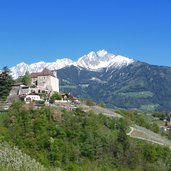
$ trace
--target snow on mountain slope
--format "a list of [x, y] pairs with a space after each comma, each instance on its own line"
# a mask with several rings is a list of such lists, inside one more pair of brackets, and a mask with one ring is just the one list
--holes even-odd
[[100, 50], [102, 51], [92, 52], [91, 52], [87, 55], [85, 55], [82, 57], [77, 61], [77, 65], [84, 68], [92, 70], [95, 70], [103, 68], [112, 67], [116, 67], [121, 68], [122, 66], [126, 66], [134, 62], [134, 60], [132, 59], [127, 58], [123, 56], [110, 54], [106, 51], [104, 50]]
[[24, 75], [26, 71], [30, 72], [30, 73], [34, 72], [38, 72], [43, 71], [41, 70], [45, 68], [45, 67], [51, 70], [55, 70], [63, 68], [67, 66], [73, 65], [74, 63], [71, 59], [66, 58], [62, 59], [57, 59], [56, 62], [48, 62], [48, 63], [41, 61], [43, 62], [39, 62], [28, 65], [28, 64], [21, 62], [23, 63], [18, 64], [15, 66], [11, 68], [10, 68], [12, 75], [13, 78], [15, 79], [22, 75]]
[[97, 70], [103, 68], [107, 68], [111, 67], [120, 68], [124, 66], [126, 66], [134, 62], [134, 60], [123, 56], [111, 54], [104, 50], [99, 50], [101, 51], [94, 52], [90, 52], [90, 53], [79, 58], [77, 62], [75, 62], [70, 59], [66, 58], [62, 59], [58, 59], [54, 62], [43, 62], [43, 61], [35, 63], [29, 65], [25, 63], [21, 63], [11, 68], [13, 78], [15, 79], [22, 75], [24, 75], [26, 71], [29, 71], [30, 73], [35, 72], [39, 72], [45, 67], [51, 70], [57, 70], [65, 67], [68, 66], [74, 65], [79, 67], [88, 69], [89, 70]]

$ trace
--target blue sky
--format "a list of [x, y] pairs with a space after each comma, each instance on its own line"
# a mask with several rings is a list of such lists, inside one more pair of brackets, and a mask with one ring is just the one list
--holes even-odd
[[132, 58], [152, 64], [171, 66], [171, 0], [0, 0], [0, 67], [7, 66], [11, 67], [21, 62], [31, 63], [41, 61], [54, 61], [57, 59], [67, 57], [76, 60], [83, 55], [93, 51], [104, 49], [111, 53], [123, 55]]

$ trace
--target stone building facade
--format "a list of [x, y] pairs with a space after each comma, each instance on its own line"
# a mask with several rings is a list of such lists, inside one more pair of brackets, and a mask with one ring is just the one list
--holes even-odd
[[32, 83], [31, 90], [34, 91], [36, 93], [50, 93], [55, 92], [53, 91], [59, 92], [59, 80], [56, 75], [56, 71], [54, 72], [49, 70], [49, 69], [46, 68], [41, 71], [43, 72], [31, 73], [31, 85]]

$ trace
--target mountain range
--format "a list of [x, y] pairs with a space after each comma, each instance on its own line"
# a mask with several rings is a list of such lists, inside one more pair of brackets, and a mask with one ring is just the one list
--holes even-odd
[[14, 67], [10, 68], [12, 72], [12, 76], [16, 78], [25, 73], [26, 71], [33, 72], [41, 71], [42, 69], [46, 67], [52, 70], [57, 70], [57, 74], [60, 82], [60, 90], [64, 92], [69, 92], [76, 96], [80, 98], [88, 98], [93, 100], [99, 103], [103, 103], [112, 108], [116, 108], [139, 109], [149, 111], [171, 111], [171, 67], [160, 66], [152, 65], [132, 59], [119, 55], [115, 55], [111, 54], [104, 50], [102, 50], [95, 52], [91, 52], [88, 54], [83, 56], [76, 61], [71, 61], [73, 60], [65, 58], [63, 59], [59, 59], [52, 63], [40, 62], [29, 65], [24, 63], [20, 63]]
[[19, 76], [24, 75], [26, 71], [29, 71], [30, 73], [34, 72], [38, 72], [45, 68], [45, 67], [51, 70], [58, 70], [62, 68], [67, 67], [72, 65], [77, 67], [82, 68], [89, 70], [96, 70], [96, 71], [103, 68], [108, 68], [113, 66], [113, 67], [117, 68], [121, 68], [122, 66], [126, 66], [134, 62], [134, 60], [123, 56], [110, 54], [106, 51], [105, 50], [101, 50], [96, 52], [91, 52], [88, 54], [83, 56], [76, 61], [66, 58], [62, 59], [58, 59], [54, 62], [45, 62], [43, 61], [35, 63], [29, 65], [23, 62], [18, 64], [15, 66], [10, 68], [11, 72], [12, 70], [12, 75], [14, 79], [18, 78]]

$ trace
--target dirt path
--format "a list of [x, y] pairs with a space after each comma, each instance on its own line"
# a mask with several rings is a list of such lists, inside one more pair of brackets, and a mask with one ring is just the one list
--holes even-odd
[[127, 135], [131, 136], [131, 135], [134, 130], [134, 128], [133, 127], [129, 127], [131, 128], [130, 132], [127, 133]]

